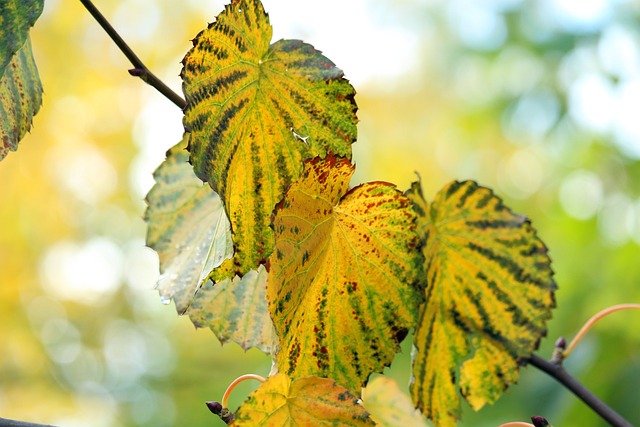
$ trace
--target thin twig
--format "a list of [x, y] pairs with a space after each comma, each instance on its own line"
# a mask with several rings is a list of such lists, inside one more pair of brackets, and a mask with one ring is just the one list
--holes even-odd
[[630, 423], [615, 411], [603, 402], [588, 389], [567, 372], [560, 363], [553, 363], [539, 357], [534, 354], [528, 360], [530, 364], [545, 372], [551, 376], [572, 392], [598, 414], [602, 418], [615, 427], [634, 427]]
[[55, 426], [32, 423], [23, 421], [22, 421], [0, 418], [0, 427], [53, 427]]
[[87, 10], [101, 26], [122, 52], [129, 60], [134, 67], [129, 73], [133, 76], [139, 77], [145, 82], [156, 89], [168, 99], [181, 109], [184, 110], [186, 104], [185, 100], [172, 90], [150, 71], [125, 42], [102, 14], [93, 4], [90, 0], [80, 0]]

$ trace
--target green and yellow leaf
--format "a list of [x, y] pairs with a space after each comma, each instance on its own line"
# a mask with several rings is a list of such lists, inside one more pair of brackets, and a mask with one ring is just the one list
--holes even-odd
[[395, 381], [387, 377], [379, 376], [368, 383], [363, 390], [362, 395], [363, 404], [365, 408], [369, 413], [371, 417], [379, 427], [426, 427], [429, 425], [422, 414], [416, 410], [409, 396], [403, 392]]
[[11, 58], [0, 80], [0, 160], [4, 159], [10, 150], [15, 151], [19, 143], [31, 126], [34, 117], [39, 110], [42, 100], [42, 86], [33, 56], [30, 41], [28, 39], [17, 52]]
[[475, 410], [495, 401], [509, 385], [517, 381], [520, 367], [537, 347], [540, 339], [546, 334], [546, 322], [551, 316], [551, 309], [555, 306], [554, 293], [556, 287], [546, 248], [527, 219], [512, 212], [490, 190], [470, 181], [451, 183], [438, 193], [430, 206], [425, 200], [419, 182], [414, 183], [408, 193], [418, 215], [418, 231], [424, 240], [425, 272], [427, 281], [426, 302], [414, 340], [415, 348], [411, 392], [414, 403], [437, 426], [454, 426], [460, 415], [459, 391]]
[[378, 372], [391, 362], [409, 328], [416, 326], [419, 305], [423, 302], [423, 288], [418, 279], [422, 260], [420, 251], [416, 250], [415, 214], [408, 199], [391, 184], [380, 182], [366, 183], [346, 192], [355, 167], [346, 159], [329, 156], [306, 161], [302, 178], [292, 185], [274, 211], [275, 249], [269, 260], [269, 282], [266, 289], [269, 308], [280, 342], [280, 351], [277, 356], [278, 370], [294, 377], [313, 375], [333, 378], [353, 392], [358, 392], [372, 372]]
[[341, 426], [350, 427], [371, 426], [375, 425], [362, 405], [358, 403], [358, 398], [347, 390], [330, 379], [312, 376], [291, 380], [286, 374], [280, 373], [267, 379], [240, 407], [236, 413], [232, 426], [269, 427], [302, 427]]
[[301, 174], [302, 160], [331, 152], [349, 158], [351, 154], [351, 145], [356, 139], [356, 107], [353, 88], [334, 64], [311, 46], [297, 40], [282, 40], [270, 45], [273, 30], [259, 0], [233, 0], [209, 27], [198, 35], [183, 62], [183, 89], [187, 102], [184, 119], [184, 128], [192, 134], [189, 144], [190, 158], [197, 176], [208, 183], [222, 198], [231, 223], [235, 252], [234, 257], [214, 272], [212, 279], [216, 282], [255, 269], [268, 258], [273, 248], [273, 232], [270, 226], [271, 212], [290, 184]]
[[41, 14], [44, 6], [44, 0], [0, 0], [0, 77], [4, 74], [5, 69], [15, 55], [27, 42], [29, 31]]
[[254, 347], [270, 354], [274, 351], [277, 344], [277, 340], [267, 306], [266, 294], [267, 272], [263, 265], [257, 271], [253, 270], [241, 277], [236, 276], [233, 280], [227, 279], [215, 284], [209, 280], [198, 290], [187, 313], [196, 327], [209, 327], [223, 344], [230, 341], [236, 342], [245, 350]]
[[183, 140], [168, 151], [166, 159], [154, 173], [156, 183], [149, 193], [146, 199], [148, 206], [145, 216], [148, 226], [146, 243], [159, 254], [161, 276], [157, 285], [161, 298], [165, 301], [174, 300], [178, 312], [183, 315], [190, 305], [198, 288], [203, 284], [211, 270], [233, 255], [230, 226], [220, 199], [211, 189], [196, 177], [191, 166], [188, 162], [187, 141], [188, 135]]

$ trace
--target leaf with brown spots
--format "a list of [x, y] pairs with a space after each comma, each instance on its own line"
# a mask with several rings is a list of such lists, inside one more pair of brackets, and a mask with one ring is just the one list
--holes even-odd
[[42, 87], [32, 52], [30, 40], [25, 43], [11, 59], [4, 70], [0, 82], [0, 160], [4, 159], [10, 150], [15, 151], [19, 143], [30, 128], [34, 117], [39, 110], [42, 100]]
[[546, 248], [527, 219], [514, 213], [490, 190], [471, 181], [457, 182], [451, 183], [438, 193], [431, 205], [425, 201], [419, 182], [414, 183], [408, 192], [418, 216], [418, 232], [423, 240], [427, 286], [426, 301], [414, 339], [415, 349], [411, 393], [415, 405], [438, 426], [454, 426], [460, 415], [459, 391], [476, 411], [487, 403], [495, 402], [506, 388], [517, 381], [520, 366], [537, 347], [540, 339], [546, 334], [546, 322], [551, 316], [556, 286]]
[[310, 376], [293, 380], [285, 374], [280, 373], [267, 379], [240, 407], [236, 413], [232, 426], [268, 427], [314, 427], [331, 426], [362, 427], [375, 425], [364, 408], [358, 401], [357, 397], [331, 379]]
[[391, 362], [409, 328], [416, 326], [419, 306], [423, 300], [423, 288], [418, 279], [422, 260], [420, 251], [416, 250], [415, 215], [408, 199], [391, 184], [382, 182], [366, 183], [347, 191], [355, 167], [346, 159], [327, 155], [326, 159], [315, 158], [306, 162], [303, 176], [292, 185], [274, 211], [275, 249], [269, 261], [270, 269], [267, 296], [269, 307], [280, 341], [280, 351], [277, 356], [279, 370], [295, 377], [314, 375], [332, 378], [354, 392], [358, 392], [371, 373], [380, 371]]
[[281, 40], [270, 45], [273, 30], [259, 0], [233, 0], [211, 25], [195, 38], [193, 47], [184, 58], [182, 76], [187, 105], [183, 122], [186, 130], [191, 133], [189, 150], [196, 175], [208, 183], [223, 199], [232, 227], [235, 253], [233, 258], [214, 271], [211, 277], [215, 282], [248, 272], [267, 259], [273, 248], [273, 232], [269, 225], [272, 210], [290, 184], [301, 174], [303, 159], [334, 153], [349, 158], [351, 154], [351, 145], [356, 139], [356, 117], [355, 90], [343, 76], [343, 72], [313, 47], [298, 40]]

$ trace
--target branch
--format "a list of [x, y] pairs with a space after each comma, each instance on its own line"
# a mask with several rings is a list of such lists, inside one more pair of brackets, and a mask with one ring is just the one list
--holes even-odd
[[55, 426], [32, 423], [21, 421], [13, 420], [2, 418], [0, 418], [0, 427], [53, 427]]
[[615, 427], [634, 427], [628, 421], [603, 402], [588, 389], [567, 372], [560, 363], [547, 361], [534, 354], [527, 360], [530, 364], [547, 373], [563, 385], [572, 392], [598, 414], [602, 418]]
[[101, 26], [122, 52], [129, 60], [134, 68], [128, 71], [132, 76], [139, 77], [145, 82], [155, 88], [168, 99], [181, 109], [184, 110], [186, 103], [184, 99], [177, 94], [152, 73], [137, 56], [120, 36], [116, 31], [90, 0], [80, 0], [87, 10]]

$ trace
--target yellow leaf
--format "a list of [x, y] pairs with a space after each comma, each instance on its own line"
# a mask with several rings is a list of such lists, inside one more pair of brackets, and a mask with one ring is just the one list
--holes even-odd
[[416, 250], [415, 216], [408, 199], [391, 184], [380, 182], [363, 184], [346, 192], [355, 167], [347, 160], [328, 155], [325, 160], [316, 158], [306, 162], [303, 175], [288, 191], [274, 212], [275, 249], [269, 261], [270, 274], [267, 292], [269, 307], [280, 341], [281, 350], [277, 356], [279, 370], [295, 377], [315, 374], [334, 379], [354, 392], [358, 392], [370, 373], [380, 371], [391, 362], [409, 328], [415, 326], [423, 289], [417, 278], [422, 259], [420, 252]]
[[396, 382], [387, 377], [380, 376], [370, 381], [362, 393], [363, 404], [378, 427], [427, 427], [428, 425], [425, 419], [415, 408], [408, 395], [402, 392]]
[[329, 151], [349, 158], [351, 154], [351, 144], [356, 140], [355, 91], [338, 68], [313, 47], [298, 40], [281, 40], [271, 45], [272, 28], [259, 0], [233, 0], [211, 25], [196, 37], [193, 47], [184, 58], [183, 88], [187, 102], [184, 119], [185, 129], [191, 133], [189, 149], [196, 174], [210, 185], [222, 198], [232, 226], [235, 253], [233, 258], [214, 271], [212, 279], [217, 281], [243, 274], [266, 260], [273, 248], [273, 232], [269, 225], [272, 210], [290, 184], [299, 177], [304, 159], [324, 155]]
[[540, 338], [546, 334], [546, 322], [551, 316], [556, 288], [546, 248], [527, 219], [510, 211], [491, 191], [470, 181], [453, 182], [440, 191], [430, 206], [424, 199], [419, 181], [407, 192], [418, 214], [418, 231], [424, 240], [425, 272], [427, 280], [426, 303], [415, 336], [416, 351], [413, 368], [412, 397], [418, 408], [438, 426], [454, 426], [460, 414], [459, 390], [475, 411], [487, 403], [493, 403], [509, 385], [517, 381], [519, 365], [537, 348]]
[[286, 374], [280, 373], [267, 379], [247, 400], [236, 412], [234, 422], [230, 425], [237, 426], [264, 427], [340, 426], [353, 427], [374, 425], [367, 412], [358, 402], [358, 398], [343, 387], [336, 384], [333, 380], [311, 376], [297, 379], [292, 381]]

